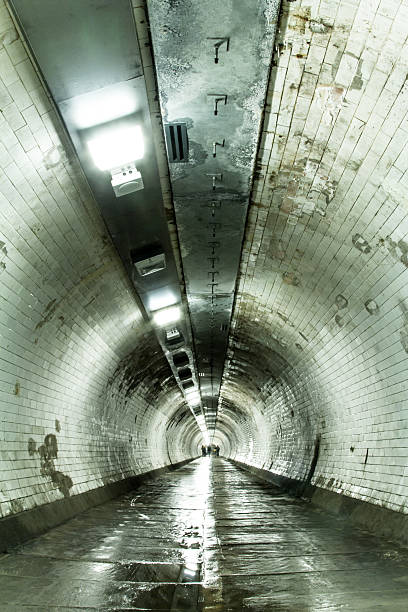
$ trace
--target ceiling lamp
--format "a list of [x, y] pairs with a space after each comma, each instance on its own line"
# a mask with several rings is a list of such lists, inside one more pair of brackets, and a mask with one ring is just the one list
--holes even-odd
[[194, 392], [196, 393], [189, 394], [186, 398], [187, 402], [191, 405], [195, 405], [199, 404], [201, 400], [200, 395], [198, 392]]
[[140, 173], [137, 169], [135, 164], [136, 160], [141, 159], [144, 154], [144, 146], [142, 132], [140, 126], [135, 125], [131, 126], [112, 127], [104, 129], [96, 136], [87, 141], [87, 146], [94, 163], [99, 170], [104, 171], [109, 170], [111, 173], [111, 183], [116, 196], [119, 197], [138, 190], [143, 189], [143, 181]]
[[122, 126], [117, 128], [112, 127], [102, 131], [99, 135], [88, 141], [87, 145], [95, 165], [102, 171], [109, 170], [113, 170], [142, 158], [144, 154], [144, 146], [142, 134], [140, 126]]
[[162, 271], [166, 268], [166, 261], [164, 253], [159, 253], [138, 261], [133, 261], [133, 264], [140, 276], [143, 277]]
[[153, 322], [154, 324], [162, 327], [176, 322], [181, 318], [181, 310], [179, 306], [172, 306], [158, 310], [153, 313]]

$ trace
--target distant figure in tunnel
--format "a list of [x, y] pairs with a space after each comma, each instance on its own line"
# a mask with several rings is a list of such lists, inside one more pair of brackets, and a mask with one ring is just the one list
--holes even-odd
[[202, 456], [205, 457], [207, 453], [206, 450], [206, 448], [203, 444], [201, 448], [202, 454]]
[[220, 447], [218, 444], [215, 448], [215, 453], [218, 458], [219, 456], [220, 451]]
[[211, 456], [212, 447], [213, 446], [209, 445], [208, 444], [207, 451], [208, 456]]

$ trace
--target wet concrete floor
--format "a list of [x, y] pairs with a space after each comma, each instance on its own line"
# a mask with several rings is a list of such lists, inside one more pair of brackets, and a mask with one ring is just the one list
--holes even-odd
[[0, 610], [48, 610], [131, 610], [202, 611], [209, 612], [245, 610], [290, 612], [313, 611], [408, 611], [408, 550], [350, 527], [342, 520], [314, 509], [307, 503], [289, 497], [222, 459], [201, 458], [170, 474], [142, 485], [134, 492], [87, 511], [66, 523], [0, 557]]

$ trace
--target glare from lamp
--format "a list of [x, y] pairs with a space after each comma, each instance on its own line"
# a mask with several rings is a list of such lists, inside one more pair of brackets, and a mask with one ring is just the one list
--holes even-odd
[[158, 326], [165, 326], [169, 324], [177, 322], [181, 317], [181, 311], [179, 306], [173, 306], [156, 311], [153, 314], [153, 323]]
[[148, 306], [149, 310], [154, 311], [166, 308], [167, 307], [175, 305], [177, 302], [177, 298], [171, 290], [167, 289], [161, 289], [155, 291], [151, 293], [148, 299]]
[[142, 158], [144, 154], [144, 146], [142, 132], [140, 126], [123, 127], [109, 129], [87, 142], [88, 149], [96, 166], [102, 171], [115, 169]]
[[198, 391], [196, 390], [186, 396], [188, 400], [190, 400], [194, 398], [195, 399], [200, 399], [200, 395]]
[[187, 399], [187, 403], [191, 406], [196, 406], [201, 403], [200, 402], [201, 400], [199, 394], [198, 396], [190, 397], [192, 396], [185, 398]]
[[119, 86], [116, 84], [77, 96], [70, 100], [71, 113], [77, 128], [82, 130], [127, 116], [137, 111], [137, 104], [133, 92], [129, 90], [129, 86], [125, 83], [121, 83]]

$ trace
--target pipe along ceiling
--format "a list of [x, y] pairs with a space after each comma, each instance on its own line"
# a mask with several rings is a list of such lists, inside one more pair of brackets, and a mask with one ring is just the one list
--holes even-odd
[[198, 455], [202, 442], [219, 444], [223, 455], [281, 476], [403, 511], [406, 502], [408, 305], [407, 284], [408, 68], [406, 10], [398, 1], [317, 4], [311, 0], [234, 2], [85, 0], [56, 3], [52, 0], [0, 0], [0, 161], [1, 405], [2, 419], [0, 465], [7, 485], [0, 489], [0, 513], [5, 516]]

